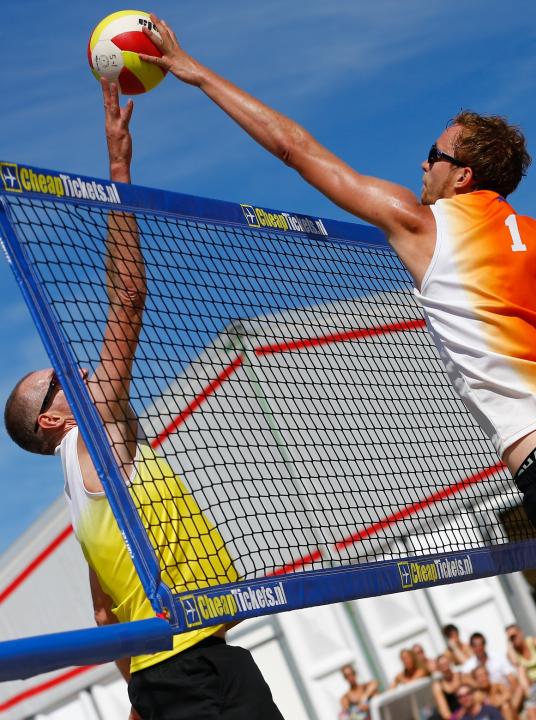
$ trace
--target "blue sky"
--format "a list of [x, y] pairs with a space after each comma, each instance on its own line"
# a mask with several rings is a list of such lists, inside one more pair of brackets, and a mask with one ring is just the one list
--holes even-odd
[[[240, 0], [184, 0], [137, 8], [155, 12], [173, 25], [183, 46], [200, 60], [306, 126], [319, 139], [360, 171], [400, 182], [419, 192], [421, 179], [420, 162], [449, 119], [463, 107], [506, 116], [523, 127], [536, 156], [536, 6], [532, 0], [519, 0], [508, 5], [497, 0], [467, 0], [464, 4], [413, 0], [269, 0], [260, 4]], [[125, 7], [94, 0], [90, 3], [61, 0], [24, 0], [3, 6], [1, 56], [2, 125], [0, 159], [101, 177], [107, 173], [100, 90], [87, 65], [86, 46], [91, 29], [104, 15]], [[343, 219], [348, 217], [306, 184], [290, 170], [263, 151], [199, 92], [168, 77], [155, 91], [135, 99], [133, 176], [136, 183], [188, 193]], [[0, 553], [61, 493], [61, 472], [57, 460], [30, 456], [14, 446], [0, 429]], [[33, 369], [49, 365], [7, 263], [0, 261], [0, 402], [2, 406], [18, 377]], [[536, 166], [510, 200], [520, 213], [536, 214]]]

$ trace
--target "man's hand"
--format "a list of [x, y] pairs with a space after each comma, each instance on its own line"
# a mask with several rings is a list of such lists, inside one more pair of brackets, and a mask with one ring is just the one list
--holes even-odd
[[145, 61], [157, 65], [165, 71], [169, 71], [179, 79], [186, 83], [199, 86], [202, 78], [201, 70], [201, 66], [181, 48], [174, 33], [166, 23], [153, 14], [150, 15], [151, 20], [156, 26], [160, 34], [161, 39], [146, 27], [142, 28], [145, 34], [162, 53], [162, 57], [156, 57], [143, 54], [140, 53], [140, 58]]
[[121, 107], [119, 103], [118, 87], [115, 83], [111, 83], [103, 77], [101, 83], [103, 93], [105, 116], [105, 128], [109, 157], [111, 179], [121, 182], [130, 182], [130, 168], [132, 157], [132, 140], [129, 129], [129, 124], [133, 110], [133, 102], [130, 98], [125, 106]]

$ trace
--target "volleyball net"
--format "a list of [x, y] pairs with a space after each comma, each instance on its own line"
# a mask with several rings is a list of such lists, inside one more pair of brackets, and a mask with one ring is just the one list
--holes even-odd
[[[468, 580], [530, 567], [534, 535], [520, 507], [520, 497], [490, 445], [449, 386], [413, 295], [411, 279], [376, 228], [243, 204], [233, 204], [7, 163], [0, 163], [2, 211], [0, 221], [7, 256], [85, 440], [154, 612], [167, 616], [172, 633], [292, 609]], [[97, 367], [108, 314], [105, 245], [111, 211], [134, 213], [147, 277], [147, 301], [131, 386], [131, 401], [150, 450], [158, 459], [161, 474], [136, 488], [125, 484], [107, 434], [77, 369]], [[185, 573], [179, 557], [186, 536], [195, 552], [196, 573]]]

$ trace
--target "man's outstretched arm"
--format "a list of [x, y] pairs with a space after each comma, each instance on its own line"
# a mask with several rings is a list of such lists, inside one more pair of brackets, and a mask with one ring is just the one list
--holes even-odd
[[[108, 315], [100, 355], [100, 361], [88, 383], [89, 392], [106, 427], [118, 463], [128, 476], [135, 453], [137, 422], [129, 405], [132, 368], [141, 330], [146, 293], [146, 282], [144, 262], [140, 247], [138, 229], [135, 217], [129, 213], [110, 211], [108, 218], [108, 231], [106, 239], [106, 283], [108, 298]], [[105, 114], [105, 129], [108, 149], [111, 180], [121, 182], [130, 182], [130, 171], [132, 156], [132, 141], [129, 128], [133, 107], [132, 99], [124, 107], [120, 106], [117, 86], [101, 80]], [[86, 489], [99, 492], [101, 485], [80, 435], [78, 449], [83, 471]]]
[[161, 59], [142, 55], [143, 59], [167, 69], [184, 82], [198, 87], [267, 150], [299, 172], [304, 179], [345, 210], [383, 229], [401, 254], [408, 240], [428, 231], [432, 219], [431, 210], [423, 207], [417, 197], [407, 188], [381, 179], [360, 174], [318, 142], [315, 138], [296, 122], [274, 110], [196, 61], [181, 48], [175, 36], [166, 23], [155, 16], [151, 16], [161, 33], [162, 41], [151, 36], [163, 54]]

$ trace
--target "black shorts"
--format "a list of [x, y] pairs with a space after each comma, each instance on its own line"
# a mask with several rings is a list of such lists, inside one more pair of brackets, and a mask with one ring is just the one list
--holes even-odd
[[527, 457], [518, 470], [514, 478], [514, 482], [521, 493], [523, 493], [523, 506], [532, 525], [536, 528], [536, 448]]
[[284, 720], [273, 700], [270, 690], [250, 652], [240, 647], [228, 645], [223, 639], [210, 637], [166, 660], [132, 674], [128, 687], [130, 701], [143, 720]]

